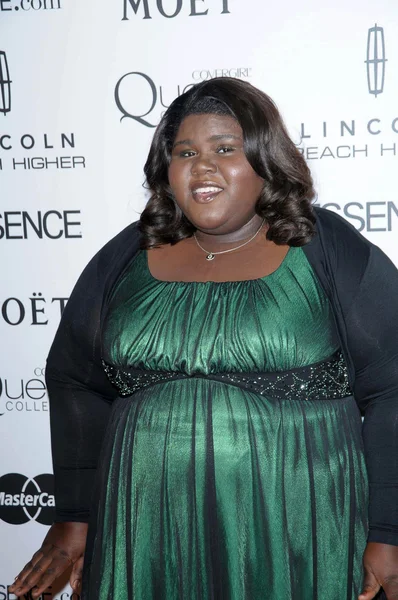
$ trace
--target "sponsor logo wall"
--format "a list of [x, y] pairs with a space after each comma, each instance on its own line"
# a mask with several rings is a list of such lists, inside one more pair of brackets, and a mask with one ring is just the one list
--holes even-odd
[[[2, 260], [0, 296], [0, 333], [2, 344], [0, 371], [0, 432], [5, 449], [0, 472], [0, 535], [9, 550], [0, 565], [0, 600], [15, 600], [6, 587], [40, 544], [54, 512], [48, 402], [44, 373], [47, 353], [76, 278], [94, 253], [129, 222], [136, 220], [149, 195], [143, 188], [143, 166], [155, 126], [173, 99], [199, 82], [218, 76], [236, 76], [263, 89], [277, 102], [291, 134], [312, 169], [318, 192], [317, 203], [339, 213], [398, 262], [398, 201], [395, 184], [398, 155], [398, 26], [394, 4], [355, 0], [350, 12], [342, 0], [326, 6], [310, 0], [299, 5], [291, 0], [276, 3], [253, 0], [120, 0], [114, 2], [61, 0], [0, 0], [0, 256]], [[42, 599], [77, 600], [63, 581], [44, 594]]]

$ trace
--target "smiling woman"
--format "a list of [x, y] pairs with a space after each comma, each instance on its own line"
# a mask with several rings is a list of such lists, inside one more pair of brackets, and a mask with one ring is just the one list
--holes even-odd
[[[314, 218], [311, 203], [314, 193], [310, 171], [288, 135], [282, 120], [273, 101], [263, 93], [240, 80], [221, 78], [202, 83], [175, 100], [165, 115], [156, 131], [145, 168], [146, 177], [153, 194], [141, 216], [140, 226], [148, 252], [151, 271], [160, 279], [189, 281], [195, 241], [211, 257], [234, 251], [240, 242], [250, 240], [263, 223], [265, 236], [257, 239], [255, 244], [244, 247], [239, 255], [223, 256], [223, 263], [199, 264], [194, 275], [215, 281], [235, 280], [253, 278], [265, 275], [275, 270], [286, 254], [288, 245], [301, 246], [310, 240], [314, 231]], [[163, 252], [153, 252], [157, 247]]]
[[[385, 255], [336, 214], [311, 206], [314, 193], [309, 168], [289, 137], [274, 103], [262, 92], [242, 81], [225, 78], [202, 82], [174, 101], [166, 112], [154, 136], [145, 171], [152, 195], [140, 218], [108, 243], [86, 267], [69, 300], [47, 362], [46, 379], [49, 393], [56, 496], [56, 520], [42, 546], [20, 574], [11, 590], [20, 595], [34, 586], [33, 599], [61, 572], [73, 563], [71, 583], [84, 600], [351, 600], [374, 598], [382, 585], [389, 600], [398, 597], [398, 476], [397, 471], [398, 321], [394, 299], [398, 294], [398, 272]], [[360, 410], [365, 414], [363, 431]]]
[[[314, 218], [311, 208], [311, 203], [314, 193], [310, 172], [299, 151], [289, 137], [275, 104], [268, 96], [243, 81], [229, 78], [219, 78], [199, 84], [175, 100], [166, 113], [157, 129], [145, 167], [148, 184], [153, 194], [139, 220], [149, 248], [164, 243], [173, 243], [193, 233], [196, 226], [187, 219], [173, 191], [171, 180], [181, 170], [186, 173], [193, 163], [199, 166], [200, 175], [195, 175], [200, 185], [203, 180], [203, 172], [212, 173], [202, 163], [204, 154], [220, 157], [218, 163], [236, 179], [232, 182], [234, 193], [246, 197], [248, 193], [255, 196], [252, 208], [265, 219], [268, 225], [267, 239], [279, 244], [302, 245], [312, 239]], [[152, 219], [156, 220], [156, 236], [152, 236]], [[233, 173], [237, 165], [241, 165], [242, 173]], [[203, 132], [205, 124], [209, 139], [204, 138]], [[196, 179], [192, 176], [189, 184], [194, 185]], [[242, 189], [236, 188], [237, 181]]]

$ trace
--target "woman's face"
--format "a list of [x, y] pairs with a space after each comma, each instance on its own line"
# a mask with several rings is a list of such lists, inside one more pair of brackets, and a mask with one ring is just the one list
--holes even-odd
[[243, 149], [243, 132], [238, 122], [232, 117], [213, 114], [200, 114], [187, 116], [180, 125], [172, 151], [172, 156], [168, 172], [169, 180], [176, 202], [190, 222], [201, 231], [214, 234], [223, 234], [236, 231], [248, 223], [255, 214], [255, 206], [263, 186], [263, 180], [250, 166]]

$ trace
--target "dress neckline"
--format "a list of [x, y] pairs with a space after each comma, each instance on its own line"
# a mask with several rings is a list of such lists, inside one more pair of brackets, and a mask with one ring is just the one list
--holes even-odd
[[293, 247], [289, 247], [289, 248], [283, 259], [276, 269], [270, 273], [261, 277], [250, 279], [231, 280], [221, 281], [215, 281], [211, 280], [205, 281], [200, 281], [162, 280], [155, 277], [150, 271], [148, 259], [148, 253], [146, 249], [140, 251], [144, 253], [144, 260], [146, 269], [151, 279], [159, 283], [165, 284], [184, 285], [206, 285], [241, 284], [248, 284], [256, 282], [268, 280], [268, 279], [279, 275], [281, 271], [285, 268], [290, 261], [293, 254]]

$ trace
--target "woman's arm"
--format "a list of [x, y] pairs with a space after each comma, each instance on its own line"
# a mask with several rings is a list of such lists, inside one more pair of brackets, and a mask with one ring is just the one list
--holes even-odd
[[52, 448], [55, 483], [56, 518], [42, 545], [18, 576], [10, 591], [18, 595], [24, 594], [33, 587], [32, 597], [36, 598], [64, 571], [73, 564], [70, 583], [75, 592], [79, 592], [94, 479], [104, 433], [108, 420], [111, 402], [118, 395], [103, 370], [101, 362], [101, 332], [103, 311], [107, 296], [119, 274], [138, 247], [139, 242], [132, 224], [107, 244], [90, 262], [81, 275], [71, 295], [64, 312], [47, 360], [46, 379], [49, 394]]
[[369, 542], [398, 545], [398, 432], [397, 428], [398, 412], [398, 271], [389, 258], [342, 217], [331, 211], [316, 207], [317, 235], [304, 249], [333, 305], [342, 345], [347, 361], [357, 403], [365, 415], [363, 432], [370, 489], [369, 526]]
[[369, 541], [398, 545], [398, 270], [379, 248], [372, 246], [367, 267], [362, 277], [362, 281], [346, 318], [349, 350], [355, 366], [355, 382], [354, 389], [355, 397], [364, 414], [363, 434], [370, 489], [369, 520]]
[[50, 415], [52, 450], [55, 484], [56, 522], [69, 521], [87, 522], [97, 463], [112, 401], [118, 394], [110, 383], [101, 365], [101, 340], [102, 314], [107, 288], [109, 265], [108, 254], [103, 249], [88, 264], [76, 284], [65, 309], [47, 360], [46, 375], [50, 404]]
[[364, 413], [363, 436], [369, 483], [369, 530], [368, 543], [364, 556], [364, 586], [359, 600], [370, 600], [374, 598], [382, 586], [388, 600], [398, 597], [398, 271], [390, 260], [379, 248], [372, 245], [367, 266], [351, 307], [345, 316], [349, 349], [355, 368], [354, 395]]

